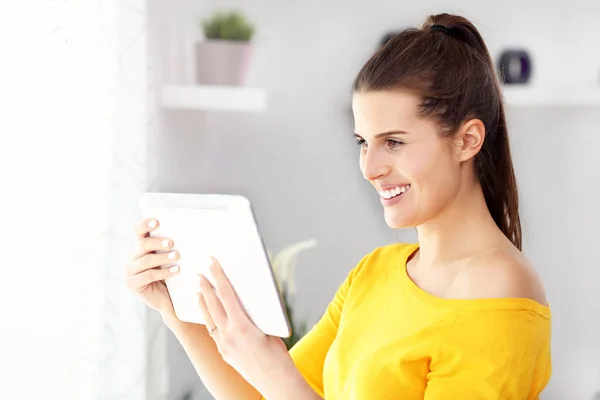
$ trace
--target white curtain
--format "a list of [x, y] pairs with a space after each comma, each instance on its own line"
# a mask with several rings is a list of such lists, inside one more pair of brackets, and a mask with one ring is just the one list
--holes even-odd
[[0, 366], [3, 372], [0, 397], [7, 399], [140, 400], [165, 398], [167, 374], [164, 353], [164, 332], [155, 315], [125, 289], [123, 267], [134, 246], [132, 225], [140, 217], [136, 205], [136, 194], [148, 188], [148, 133], [154, 117], [151, 78], [147, 72], [145, 1], [133, 0], [22, 1], [10, 0], [0, 5], [0, 42], [5, 61], [0, 70], [1, 112], [0, 116], [2, 188], [0, 226], [4, 270], [1, 293]]

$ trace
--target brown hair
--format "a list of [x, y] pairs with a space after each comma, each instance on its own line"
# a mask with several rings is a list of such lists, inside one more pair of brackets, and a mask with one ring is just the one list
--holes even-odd
[[404, 30], [390, 38], [367, 62], [360, 71], [353, 85], [354, 92], [406, 89], [418, 93], [423, 99], [419, 107], [419, 115], [433, 119], [440, 127], [446, 137], [451, 137], [466, 120], [473, 118], [479, 118], [485, 126], [486, 135], [480, 151], [475, 158], [476, 173], [482, 187], [487, 206], [496, 224], [514, 245], [521, 251], [522, 240], [516, 180], [512, 163], [504, 109], [499, 80], [487, 47], [478, 31], [472, 23], [463, 17], [449, 14], [429, 16], [420, 29], [412, 28]]

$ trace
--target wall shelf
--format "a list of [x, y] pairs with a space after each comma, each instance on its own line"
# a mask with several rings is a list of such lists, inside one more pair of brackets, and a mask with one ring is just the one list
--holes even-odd
[[586, 85], [543, 86], [518, 85], [510, 86], [504, 85], [503, 92], [507, 106], [530, 107], [569, 107], [592, 106], [600, 106], [600, 86]]
[[[160, 98], [161, 106], [168, 109], [219, 111], [246, 112], [262, 112], [266, 110], [267, 104], [267, 95], [266, 90], [259, 88], [228, 86], [186, 85], [166, 85], [161, 88]], [[506, 103], [508, 107], [567, 107], [600, 106], [600, 86], [586, 85], [543, 86], [519, 85], [510, 86], [504, 85], [502, 88]]]
[[160, 99], [161, 107], [169, 109], [221, 111], [250, 112], [262, 112], [266, 110], [267, 100], [267, 95], [265, 89], [231, 86], [176, 85], [166, 85], [161, 88]]

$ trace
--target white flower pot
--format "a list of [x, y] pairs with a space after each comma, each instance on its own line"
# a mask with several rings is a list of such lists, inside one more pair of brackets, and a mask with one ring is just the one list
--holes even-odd
[[196, 79], [198, 84], [207, 85], [221, 85], [244, 86], [246, 82], [246, 77], [250, 64], [252, 56], [252, 44], [248, 42], [233, 41], [225, 40], [208, 40], [196, 43]]

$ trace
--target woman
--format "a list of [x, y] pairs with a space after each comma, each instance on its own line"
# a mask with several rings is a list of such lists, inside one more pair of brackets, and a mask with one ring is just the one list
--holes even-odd
[[[381, 197], [386, 223], [393, 228], [417, 227], [419, 243], [384, 246], [365, 256], [342, 284], [320, 321], [288, 354], [280, 339], [263, 335], [246, 317], [215, 259], [211, 268], [217, 279], [216, 294], [203, 276], [199, 300], [207, 320], [207, 327], [182, 323], [175, 317], [163, 280], [175, 273], [155, 268], [173, 261], [153, 251], [164, 249], [163, 238], [151, 238], [147, 235], [158, 222], [143, 221], [137, 228], [140, 248], [128, 269], [129, 285], [151, 307], [159, 311], [188, 354], [206, 386], [217, 399], [349, 399], [515, 399], [537, 399], [551, 376], [550, 338], [551, 316], [541, 282], [522, 253], [518, 198], [500, 89], [488, 50], [476, 28], [462, 17], [444, 14], [429, 17], [421, 29], [408, 29], [396, 35], [365, 64], [354, 82], [353, 107], [361, 171]], [[177, 245], [166, 238], [167, 249]]]

